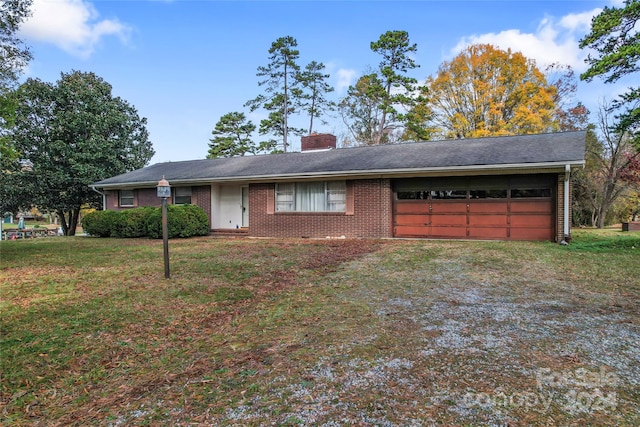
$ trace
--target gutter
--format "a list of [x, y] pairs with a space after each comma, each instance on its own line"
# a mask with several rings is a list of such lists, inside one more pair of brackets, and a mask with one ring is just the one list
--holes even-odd
[[[295, 179], [342, 178], [353, 179], [389, 178], [448, 175], [453, 173], [464, 174], [502, 172], [516, 173], [528, 170], [555, 172], [566, 170], [566, 167], [577, 166], [584, 166], [585, 160], [567, 163], [563, 162], [526, 163], [495, 165], [451, 166], [427, 168], [409, 168], [362, 170], [330, 171], [298, 173], [259, 175], [245, 175], [225, 177], [214, 177], [190, 179], [168, 178], [172, 185], [178, 185], [233, 182], [274, 182]], [[106, 189], [156, 187], [157, 181], [137, 181], [108, 184], [103, 184], [101, 188]]]
[[569, 196], [570, 188], [570, 176], [571, 168], [569, 163], [565, 165], [564, 190], [564, 231], [564, 241], [567, 242], [571, 240], [569, 222], [570, 218], [569, 217], [569, 206], [570, 194]]
[[91, 189], [102, 196], [102, 209], [103, 211], [106, 210], [106, 194], [98, 190], [97, 189], [95, 186], [91, 186]]

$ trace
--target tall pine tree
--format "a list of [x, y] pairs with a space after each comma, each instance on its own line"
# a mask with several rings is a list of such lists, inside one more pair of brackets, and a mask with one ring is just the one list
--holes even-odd
[[265, 66], [258, 67], [257, 76], [263, 78], [258, 84], [265, 87], [265, 93], [259, 95], [245, 104], [252, 112], [260, 108], [269, 111], [269, 117], [261, 121], [259, 131], [261, 135], [271, 134], [277, 137], [263, 144], [264, 146], [275, 145], [279, 138], [282, 142], [283, 151], [286, 152], [289, 144], [288, 139], [289, 133], [302, 134], [303, 130], [289, 127], [289, 117], [298, 110], [302, 93], [298, 81], [298, 75], [300, 68], [297, 62], [299, 55], [296, 38], [289, 36], [279, 38], [273, 42], [269, 50], [269, 63]]

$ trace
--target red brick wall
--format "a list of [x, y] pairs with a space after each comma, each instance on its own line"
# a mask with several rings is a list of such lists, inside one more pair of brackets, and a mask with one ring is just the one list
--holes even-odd
[[306, 151], [331, 148], [335, 149], [337, 145], [336, 143], [337, 141], [336, 136], [329, 134], [311, 134], [313, 135], [305, 136], [301, 137], [301, 151]]
[[348, 182], [353, 188], [353, 213], [266, 213], [274, 210], [272, 206], [269, 210], [268, 205], [273, 202], [273, 194], [276, 184], [252, 184], [249, 188], [250, 207], [249, 234], [256, 237], [300, 237], [319, 238], [344, 236], [348, 238], [380, 238], [392, 236], [392, 196], [390, 180], [386, 179], [374, 179], [372, 180], [359, 180]]
[[212, 220], [211, 205], [211, 186], [207, 185], [208, 186], [202, 186], [192, 187], [192, 196], [191, 203], [196, 205], [202, 208], [207, 215], [207, 217], [209, 220], [209, 228], [211, 229]]
[[161, 206], [161, 199], [157, 197], [156, 188], [149, 188], [145, 189], [138, 189], [134, 190], [134, 206], [120, 207], [119, 204], [119, 192], [116, 190], [105, 191], [106, 197], [106, 209], [111, 210], [120, 210], [129, 209], [137, 207], [150, 206]]
[[[162, 206], [162, 199], [157, 196], [157, 188], [152, 188], [150, 189], [140, 189], [135, 191], [136, 195], [137, 206], [143, 207], [144, 206]], [[168, 203], [171, 203], [171, 199], [168, 199]]]

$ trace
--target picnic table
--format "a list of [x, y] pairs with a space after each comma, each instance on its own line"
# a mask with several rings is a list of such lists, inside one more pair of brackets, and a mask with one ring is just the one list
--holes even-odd
[[57, 236], [58, 234], [57, 229], [50, 229], [46, 227], [39, 227], [35, 228], [13, 229], [2, 229], [2, 240], [8, 240], [40, 237]]

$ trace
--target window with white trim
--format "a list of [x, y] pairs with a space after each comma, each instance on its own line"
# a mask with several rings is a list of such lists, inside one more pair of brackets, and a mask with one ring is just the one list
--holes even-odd
[[325, 182], [302, 182], [296, 183], [276, 184], [275, 195], [275, 212], [346, 212], [346, 181], [327, 181]]
[[119, 206], [122, 207], [130, 207], [134, 206], [134, 191], [132, 190], [120, 190], [119, 193]]
[[176, 187], [174, 194], [174, 204], [191, 204], [192, 194], [192, 187]]

